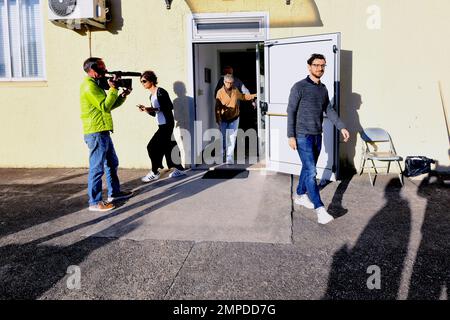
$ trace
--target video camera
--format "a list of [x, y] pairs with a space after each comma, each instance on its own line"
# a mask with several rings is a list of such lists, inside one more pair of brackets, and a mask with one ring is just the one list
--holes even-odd
[[112, 82], [114, 83], [116, 88], [132, 89], [132, 79], [124, 79], [121, 77], [141, 77], [141, 73], [137, 72], [112, 71], [105, 71], [104, 76], [98, 79], [97, 80], [98, 85], [104, 90], [108, 90], [110, 87], [108, 83], [108, 80], [112, 81], [115, 75], [118, 78]]
[[132, 72], [114, 71], [110, 71], [112, 72], [107, 71], [105, 74], [105, 78], [112, 80], [115, 74], [118, 78], [114, 81], [113, 81], [116, 87], [119, 88], [132, 89], [132, 79], [122, 79], [122, 77], [141, 77], [141, 73], [137, 72]]

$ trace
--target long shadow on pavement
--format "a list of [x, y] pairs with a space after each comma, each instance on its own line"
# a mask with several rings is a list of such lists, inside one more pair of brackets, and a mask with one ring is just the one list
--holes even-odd
[[79, 178], [86, 175], [86, 173], [68, 175], [60, 178], [54, 179], [46, 183], [32, 183], [4, 184], [0, 185], [0, 193], [2, 194], [0, 204], [0, 236], [3, 237], [34, 226], [43, 223], [53, 220], [65, 215], [81, 210], [87, 206], [87, 195], [71, 197], [86, 189], [86, 184], [79, 184], [67, 182], [68, 181]]
[[[347, 244], [342, 247], [334, 255], [328, 281], [328, 287], [323, 299], [359, 299], [366, 300], [375, 299], [379, 300], [388, 299], [397, 299], [404, 263], [408, 250], [411, 228], [411, 212], [409, 204], [401, 195], [401, 187], [398, 179], [391, 179], [385, 189], [386, 205], [375, 214], [363, 231], [353, 248], [349, 248]], [[381, 289], [369, 289], [368, 280], [373, 273], [368, 271], [371, 266], [378, 267], [381, 273]]]
[[[5, 184], [0, 185], [0, 237], [4, 237], [40, 224], [45, 223], [87, 208], [88, 204], [88, 199], [86, 191], [87, 183], [87, 169], [85, 173], [70, 174], [59, 178], [52, 179], [48, 182], [44, 183], [27, 183]], [[143, 184], [137, 179], [121, 184], [122, 190], [133, 189]], [[21, 169], [27, 176], [32, 175], [27, 179], [38, 179], [42, 173], [34, 174], [35, 170]], [[78, 179], [86, 176], [85, 183], [75, 183], [69, 181]], [[22, 180], [24, 174], [18, 174], [13, 170], [8, 169], [15, 177], [19, 176]]]
[[335, 218], [339, 218], [347, 214], [348, 210], [342, 206], [342, 203], [343, 197], [352, 179], [352, 176], [345, 178], [341, 181], [336, 189], [330, 204], [327, 211]]
[[[29, 242], [24, 244], [10, 244], [0, 247], [0, 299], [34, 299], [38, 298], [51, 288], [59, 281], [66, 276], [67, 268], [72, 265], [79, 265], [94, 251], [135, 230], [140, 224], [136, 220], [148, 214], [173, 202], [187, 197], [223, 182], [223, 180], [203, 180], [200, 184], [201, 175], [189, 180], [179, 180], [179, 184], [172, 187], [165, 192], [153, 196], [133, 204], [121, 207], [108, 214], [84, 223], [79, 224]], [[45, 242], [98, 223], [106, 219], [125, 213], [133, 208], [146, 205], [144, 209], [106, 228], [99, 233], [107, 233], [114, 231], [114, 238], [97, 238], [98, 233], [67, 246], [47, 245]], [[55, 200], [52, 210], [59, 212], [58, 217], [76, 211], [74, 207], [66, 211], [61, 207], [62, 203]], [[149, 186], [144, 186], [140, 192], [145, 192], [146, 188], [155, 188], [163, 186], [169, 182], [159, 181]], [[180, 192], [182, 185], [188, 185], [187, 192]], [[166, 198], [152, 207], [148, 204]], [[192, 182], [196, 184], [195, 188], [189, 186]], [[129, 185], [135, 185], [137, 181], [132, 181]], [[47, 192], [53, 192], [51, 187]], [[85, 207], [84, 203], [78, 209]], [[31, 221], [32, 226], [37, 221]], [[34, 189], [37, 193], [40, 189]], [[79, 198], [72, 201], [79, 201]]]
[[430, 178], [425, 178], [421, 183], [418, 189], [418, 194], [427, 200], [425, 215], [421, 230], [422, 236], [421, 242], [417, 253], [409, 288], [408, 299], [432, 300], [436, 300], [444, 298], [443, 293], [448, 293], [446, 299], [449, 299], [450, 289], [450, 221], [449, 210], [450, 194], [448, 185], [437, 183], [430, 183]]

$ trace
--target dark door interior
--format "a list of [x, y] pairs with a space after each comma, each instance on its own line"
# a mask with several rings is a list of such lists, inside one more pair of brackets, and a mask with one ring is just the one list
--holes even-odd
[[[234, 71], [234, 76], [241, 80], [251, 93], [256, 93], [256, 50], [252, 50], [233, 52], [220, 52], [220, 70], [222, 71], [225, 66], [231, 66]], [[257, 130], [257, 110], [255, 109], [250, 101], [241, 101], [240, 108], [240, 119], [239, 127], [245, 131], [251, 128]]]

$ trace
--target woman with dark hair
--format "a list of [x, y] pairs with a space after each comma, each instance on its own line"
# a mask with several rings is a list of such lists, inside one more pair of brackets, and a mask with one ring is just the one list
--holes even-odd
[[168, 177], [177, 177], [185, 175], [183, 166], [180, 164], [175, 164], [171, 157], [172, 151], [175, 147], [179, 155], [179, 149], [177, 143], [172, 137], [174, 126], [173, 105], [168, 93], [165, 89], [157, 86], [157, 77], [153, 71], [145, 71], [141, 76], [140, 81], [144, 88], [150, 91], [150, 100], [151, 106], [138, 105], [140, 111], [144, 111], [156, 118], [158, 125], [158, 129], [147, 145], [148, 154], [152, 164], [152, 168], [147, 175], [140, 179], [145, 183], [160, 179], [160, 174], [159, 169], [163, 169], [162, 160], [165, 155], [168, 168], [175, 168]]

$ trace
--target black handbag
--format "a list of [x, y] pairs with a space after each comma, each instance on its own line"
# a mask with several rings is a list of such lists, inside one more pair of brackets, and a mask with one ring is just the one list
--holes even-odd
[[407, 156], [405, 160], [405, 165], [404, 176], [408, 177], [412, 177], [431, 172], [431, 166], [432, 162], [434, 165], [435, 161], [435, 160], [428, 158], [424, 156]]

